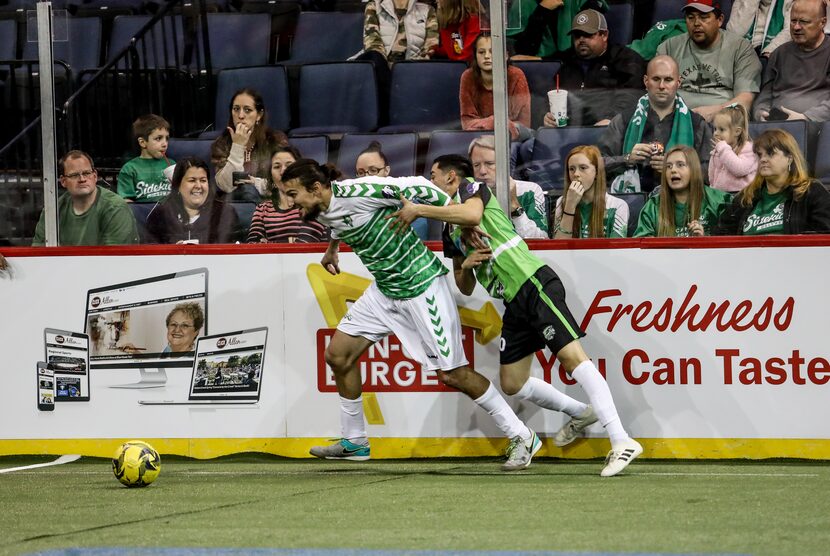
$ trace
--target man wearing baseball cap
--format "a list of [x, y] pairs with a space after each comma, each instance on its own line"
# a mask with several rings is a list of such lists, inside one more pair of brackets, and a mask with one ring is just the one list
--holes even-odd
[[514, 0], [511, 5], [508, 14], [507, 36], [514, 40], [512, 49], [516, 57], [513, 59], [537, 59], [551, 57], [568, 49], [572, 45], [568, 33], [572, 21], [578, 12], [590, 8], [607, 12], [608, 5], [606, 0]]
[[[589, 9], [579, 12], [574, 18], [569, 32], [574, 45], [559, 56], [562, 64], [557, 73], [559, 87], [569, 92], [569, 114], [572, 125], [606, 125], [613, 116], [635, 101], [644, 92], [642, 77], [645, 73], [646, 63], [640, 55], [627, 47], [608, 43], [609, 32], [606, 18], [598, 10]], [[544, 126], [556, 127], [556, 120], [550, 112], [544, 116]]]
[[750, 42], [735, 33], [721, 29], [724, 18], [719, 0], [686, 0], [683, 10], [688, 31], [686, 35], [680, 35], [669, 38], [658, 47], [657, 53], [671, 56], [678, 63], [681, 80], [681, 93], [688, 106], [709, 121], [724, 106], [734, 103], [741, 103], [749, 112], [755, 95], [760, 91], [761, 63]]

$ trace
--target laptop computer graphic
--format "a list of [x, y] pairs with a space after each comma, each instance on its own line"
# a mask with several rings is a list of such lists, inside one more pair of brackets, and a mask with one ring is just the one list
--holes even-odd
[[197, 341], [192, 371], [188, 398], [184, 400], [154, 399], [138, 401], [142, 405], [211, 405], [234, 404], [254, 404], [259, 402], [267, 336], [267, 327], [253, 329], [201, 337]]

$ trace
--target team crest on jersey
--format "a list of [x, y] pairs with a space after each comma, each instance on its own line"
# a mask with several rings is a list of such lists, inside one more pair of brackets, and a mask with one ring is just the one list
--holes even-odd
[[390, 185], [386, 185], [381, 189], [381, 193], [384, 198], [390, 198], [388, 199], [398, 198], [398, 194], [395, 188]]
[[342, 218], [343, 223], [351, 227], [353, 227], [353, 221], [351, 217], [352, 216], [347, 215]]
[[478, 191], [479, 187], [479, 183], [477, 182], [469, 182], [466, 188], [468, 193], [470, 194], [474, 194]]
[[555, 330], [553, 326], [549, 325], [543, 330], [542, 334], [546, 341], [550, 341], [554, 338], [555, 334]]

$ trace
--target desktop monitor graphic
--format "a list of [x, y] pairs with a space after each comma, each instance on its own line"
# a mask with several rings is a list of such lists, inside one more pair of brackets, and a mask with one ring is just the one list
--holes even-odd
[[205, 267], [91, 289], [87, 296], [85, 330], [90, 339], [90, 369], [140, 369], [141, 380], [137, 383], [114, 386], [124, 388], [144, 388], [164, 386], [167, 380], [165, 368], [192, 368], [195, 355], [195, 339], [208, 333], [207, 285], [208, 271]]

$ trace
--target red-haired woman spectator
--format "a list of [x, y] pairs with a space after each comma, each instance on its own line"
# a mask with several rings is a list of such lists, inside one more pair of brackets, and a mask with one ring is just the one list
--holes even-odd
[[[462, 129], [467, 130], [494, 130], [492, 41], [489, 34], [483, 33], [476, 38], [474, 45], [475, 55], [472, 60], [471, 67], [462, 74], [460, 85], [460, 102]], [[509, 103], [508, 116], [511, 138], [515, 140], [525, 140], [531, 136], [530, 125], [530, 94], [526, 77], [520, 69], [508, 65], [507, 74]]]
[[758, 172], [754, 180], [735, 197], [732, 203], [722, 215], [714, 233], [718, 235], [755, 235], [780, 234], [830, 233], [830, 194], [821, 183], [809, 176], [803, 154], [792, 135], [780, 129], [770, 129], [759, 136], [754, 143], [754, 152], [759, 159]]

